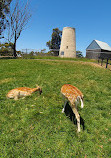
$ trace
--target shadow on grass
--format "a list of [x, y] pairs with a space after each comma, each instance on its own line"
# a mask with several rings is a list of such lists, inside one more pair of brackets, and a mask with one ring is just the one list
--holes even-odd
[[[67, 103], [65, 107], [65, 112], [66, 116], [68, 116], [72, 122], [76, 125], [77, 125], [77, 121], [75, 115], [72, 110], [68, 102]], [[85, 123], [84, 119], [80, 116], [80, 124], [82, 125], [83, 129], [84, 131], [85, 129]], [[79, 113], [79, 115], [80, 115], [80, 114]]]

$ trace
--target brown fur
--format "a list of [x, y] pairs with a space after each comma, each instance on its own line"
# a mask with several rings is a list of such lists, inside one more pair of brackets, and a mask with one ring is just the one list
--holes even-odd
[[6, 98], [10, 98], [11, 100], [11, 98], [15, 100], [19, 100], [17, 99], [22, 98], [28, 96], [29, 96], [36, 91], [39, 91], [40, 95], [42, 93], [42, 89], [38, 86], [35, 88], [21, 87], [20, 87], [10, 90], [6, 96], [8, 97]]
[[[66, 98], [70, 103], [70, 105], [75, 115], [77, 120], [78, 132], [80, 132], [80, 116], [77, 110], [76, 103], [79, 101], [77, 100], [81, 101], [81, 106], [83, 109], [83, 95], [81, 91], [76, 87], [72, 85], [68, 84], [64, 84], [61, 89], [61, 92], [65, 99]], [[64, 106], [63, 110], [64, 112], [64, 108], [65, 108]]]

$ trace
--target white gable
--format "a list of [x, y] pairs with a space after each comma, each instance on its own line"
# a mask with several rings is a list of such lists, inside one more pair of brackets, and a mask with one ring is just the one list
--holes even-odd
[[107, 43], [96, 40], [91, 41], [93, 42], [85, 49], [87, 50], [100, 49], [111, 51], [111, 48]]

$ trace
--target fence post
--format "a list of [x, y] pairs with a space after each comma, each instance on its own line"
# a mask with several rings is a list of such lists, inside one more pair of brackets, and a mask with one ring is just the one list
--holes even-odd
[[98, 65], [99, 63], [99, 57], [98, 59]]
[[103, 64], [103, 57], [101, 60], [101, 67]]
[[108, 67], [108, 59], [107, 57], [106, 68]]

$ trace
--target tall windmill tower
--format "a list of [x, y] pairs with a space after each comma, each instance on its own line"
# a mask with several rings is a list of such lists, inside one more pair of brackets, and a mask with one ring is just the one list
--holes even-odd
[[62, 36], [60, 49], [59, 54], [60, 57], [65, 57], [76, 58], [76, 43], [75, 32], [75, 28], [68, 27], [64, 27], [62, 32]]

